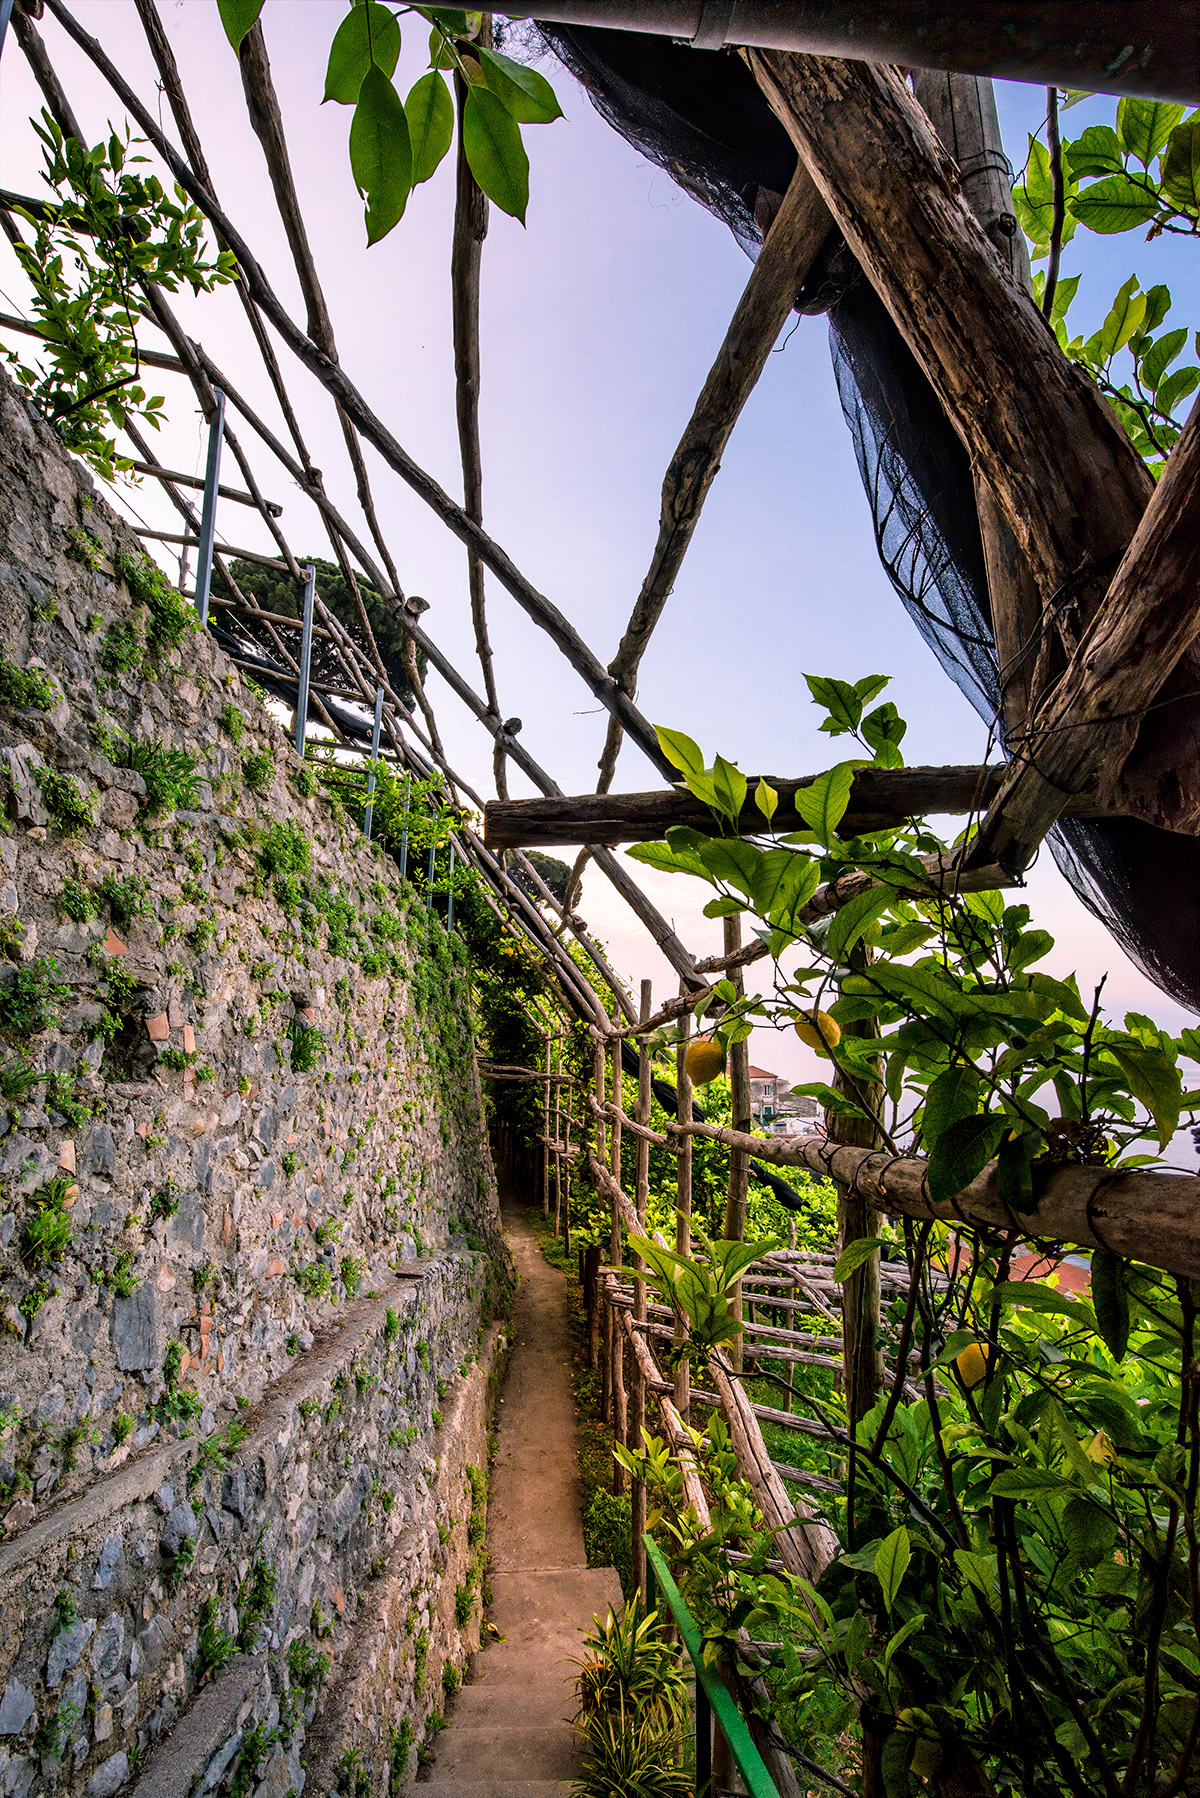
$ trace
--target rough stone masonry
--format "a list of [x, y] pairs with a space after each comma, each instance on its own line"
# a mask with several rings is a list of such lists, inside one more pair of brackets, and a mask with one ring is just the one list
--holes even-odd
[[0, 377], [0, 927], [0, 1798], [51, 1789], [105, 1798], [120, 1791], [270, 1793], [399, 1791], [441, 1696], [479, 1637], [487, 1377], [501, 1338], [490, 1323], [508, 1277], [471, 1038], [467, 956], [299, 761], [277, 725], [45, 425]]

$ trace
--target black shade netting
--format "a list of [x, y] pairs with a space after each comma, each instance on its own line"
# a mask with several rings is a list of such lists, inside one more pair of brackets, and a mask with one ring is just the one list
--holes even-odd
[[[828, 311], [835, 376], [871, 512], [881, 561], [902, 603], [942, 666], [989, 726], [999, 730], [1000, 688], [984, 562], [969, 459], [939, 400], [883, 305], [835, 233], [797, 299], [800, 311]], [[602, 116], [635, 147], [726, 223], [751, 257], [797, 163], [794, 148], [740, 57], [693, 50], [667, 39], [589, 27], [538, 24], [543, 39], [582, 84]], [[1154, 983], [1189, 1008], [1200, 1011], [1200, 842], [1133, 819], [1070, 821], [1050, 833], [1051, 852], [1073, 890]]]

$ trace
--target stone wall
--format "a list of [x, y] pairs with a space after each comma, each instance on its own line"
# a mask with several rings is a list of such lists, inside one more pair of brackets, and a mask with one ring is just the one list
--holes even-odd
[[[472, 1047], [466, 951], [410, 894], [391, 861], [324, 797], [272, 718], [45, 427], [0, 379], [0, 782], [9, 824], [0, 840], [0, 1564], [0, 1796], [54, 1787], [104, 1798], [135, 1778], [160, 1779], [154, 1747], [185, 1711], [171, 1751], [233, 1719], [206, 1778], [246, 1794], [304, 1788], [303, 1743], [315, 1711], [325, 1786], [351, 1780], [368, 1749], [376, 1783], [400, 1777], [408, 1727], [418, 1739], [443, 1669], [478, 1626], [467, 1466], [481, 1467], [486, 1380], [475, 1358], [507, 1273]], [[382, 1604], [427, 1645], [367, 1678]], [[355, 1726], [335, 1692], [353, 1682]]]

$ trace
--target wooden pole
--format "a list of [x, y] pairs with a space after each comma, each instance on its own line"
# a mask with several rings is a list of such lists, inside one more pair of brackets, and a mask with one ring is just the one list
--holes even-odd
[[[689, 1255], [691, 1247], [692, 1173], [692, 1139], [689, 1134], [681, 1139], [677, 1155], [676, 1254]], [[686, 1055], [691, 1022], [690, 1014], [685, 1014], [681, 1024], [682, 1037], [677, 1049], [677, 1117], [681, 1123], [691, 1123], [692, 1101], [692, 1082], [686, 1067]], [[688, 1360], [680, 1360], [675, 1377], [675, 1406], [685, 1422], [690, 1421], [690, 1369]], [[682, 1341], [684, 1333], [682, 1323], [676, 1322], [676, 1341]]]
[[[724, 1235], [727, 1240], [744, 1240], [748, 1202], [749, 1154], [736, 1147], [730, 1154]], [[731, 1127], [736, 1132], [749, 1134], [752, 1125], [748, 1038], [730, 1048], [729, 1071], [731, 1102]], [[724, 919], [724, 949], [726, 956], [735, 955], [741, 946], [741, 918], [738, 914]], [[731, 1316], [742, 1318], [742, 1287], [740, 1279], [732, 1291]], [[739, 1335], [729, 1347], [735, 1371], [742, 1371], [742, 1340]], [[739, 967], [732, 970], [728, 976], [740, 996], [744, 991], [743, 973]]]
[[[554, 1128], [553, 1132], [554, 1194], [553, 1233], [557, 1239], [560, 1229], [561, 1193], [562, 1178], [560, 1141], [561, 1135], [561, 1084], [556, 1082], [554, 1089]], [[561, 1075], [562, 1057], [561, 1032], [556, 1036], [555, 1065], [555, 1075]]]
[[542, 1203], [543, 1217], [549, 1219], [550, 1171], [550, 1151], [549, 1147], [552, 1085], [551, 1076], [551, 1036], [548, 1030], [545, 1034], [545, 1071], [547, 1076], [543, 1090], [543, 1134], [542, 1157]]
[[[615, 1270], [623, 1265], [623, 1237], [618, 1197], [622, 1167], [622, 1113], [623, 1091], [622, 1047], [621, 1040], [614, 1040], [611, 1047], [614, 1113], [610, 1138], [610, 1168], [614, 1184], [611, 1196], [610, 1263]], [[613, 1326], [612, 1311], [608, 1309], [611, 1349], [611, 1384], [612, 1406], [611, 1418], [614, 1440], [625, 1442], [627, 1423], [626, 1398], [623, 1379], [623, 1347], [620, 1331]], [[619, 1494], [624, 1490], [624, 1470], [614, 1461], [614, 1493]], [[614, 1022], [618, 1010], [614, 1005]]]
[[[643, 1538], [646, 1526], [646, 1490], [644, 1481], [636, 1480], [632, 1484], [631, 1527], [634, 1579], [644, 1599], [646, 1594], [646, 1568]], [[627, 1439], [629, 1448], [642, 1451], [645, 1420], [646, 1384], [639, 1365], [636, 1361], [631, 1378], [631, 1400]], [[649, 1191], [649, 1140], [640, 1134], [637, 1139], [634, 1203], [640, 1231], [645, 1234]], [[651, 1112], [651, 1057], [639, 1039], [637, 1122], [648, 1128]], [[633, 1257], [634, 1279], [634, 1320], [644, 1322], [647, 1315], [647, 1293], [644, 1278], [638, 1277], [646, 1265], [640, 1256]], [[650, 980], [642, 980], [640, 990], [639, 1019], [649, 1019], [652, 1007], [652, 988]]]
[[[491, 851], [571, 845], [585, 841], [599, 845], [658, 840], [674, 825], [685, 825], [707, 833], [712, 829], [711, 811], [699, 800], [679, 789], [655, 789], [637, 792], [567, 795], [489, 801], [484, 808], [484, 843]], [[842, 827], [847, 835], [894, 827], [913, 817], [939, 813], [965, 815], [988, 803], [1003, 783], [1004, 766], [998, 763], [856, 770]], [[738, 820], [738, 831], [745, 835], [784, 834], [807, 827], [795, 806], [796, 795], [810, 785], [816, 776], [786, 777], [771, 775], [769, 780], [780, 799], [769, 827], [752, 797], [761, 777], [750, 777], [748, 796]], [[1094, 816], [1100, 814], [1100, 804], [1085, 791], [1071, 796], [1070, 816]]]

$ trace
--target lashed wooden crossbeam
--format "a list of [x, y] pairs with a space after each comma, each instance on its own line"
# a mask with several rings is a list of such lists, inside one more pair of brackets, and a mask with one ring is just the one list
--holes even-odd
[[760, 1138], [709, 1124], [673, 1125], [669, 1128], [748, 1150], [772, 1165], [798, 1168], [851, 1185], [869, 1205], [888, 1213], [987, 1230], [1014, 1230], [1039, 1240], [1107, 1250], [1191, 1278], [1200, 1277], [1200, 1177], [1161, 1172], [1076, 1165], [1053, 1167], [1042, 1178], [1035, 1210], [1015, 1215], [1001, 1197], [993, 1162], [953, 1200], [933, 1203], [926, 1188], [927, 1159], [838, 1144], [825, 1136]]
[[[681, 825], [709, 833], [715, 828], [711, 809], [685, 790], [676, 788], [630, 793], [603, 793], [489, 802], [484, 811], [484, 841], [494, 850], [589, 843], [607, 845], [661, 839], [670, 827]], [[901, 826], [912, 818], [938, 814], [963, 815], [984, 810], [1000, 790], [1005, 778], [1004, 766], [996, 764], [892, 769], [862, 768], [855, 772], [849, 807], [839, 829], [843, 837]], [[779, 796], [779, 805], [769, 825], [753, 800], [759, 777], [752, 777], [738, 827], [741, 835], [780, 834], [807, 828], [796, 808], [795, 795], [818, 777], [785, 778], [766, 776]], [[1077, 792], [1068, 802], [1071, 817], [1103, 815], [1100, 803]]]

